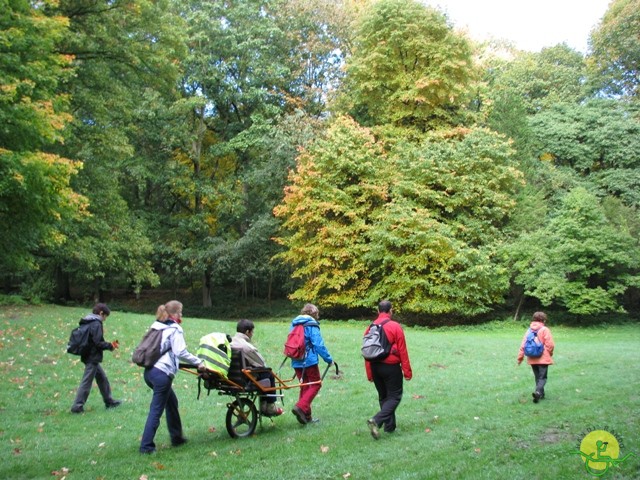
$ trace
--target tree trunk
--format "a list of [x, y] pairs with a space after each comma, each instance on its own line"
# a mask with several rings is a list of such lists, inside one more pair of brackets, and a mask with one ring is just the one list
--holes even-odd
[[211, 292], [211, 281], [209, 271], [206, 269], [203, 275], [202, 292], [202, 307], [212, 307]]
[[525, 296], [524, 291], [520, 297], [520, 298], [514, 317], [514, 321], [517, 321], [519, 316], [519, 312], [524, 300]]
[[60, 266], [55, 266], [55, 297], [56, 301], [65, 302], [71, 300], [70, 287], [69, 277], [68, 273], [63, 271]]

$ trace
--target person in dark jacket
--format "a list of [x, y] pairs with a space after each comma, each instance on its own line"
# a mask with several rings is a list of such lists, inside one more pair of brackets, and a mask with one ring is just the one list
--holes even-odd
[[123, 402], [113, 399], [110, 384], [104, 369], [100, 365], [103, 360], [103, 350], [113, 351], [119, 347], [118, 341], [106, 342], [104, 338], [103, 327], [103, 323], [111, 313], [109, 307], [105, 304], [101, 303], [97, 303], [94, 307], [91, 313], [80, 320], [80, 325], [89, 324], [89, 346], [86, 351], [81, 356], [81, 360], [85, 365], [84, 374], [78, 388], [74, 403], [71, 408], [72, 413], [84, 413], [84, 405], [89, 397], [94, 379], [95, 379], [105, 404], [106, 408], [113, 408], [118, 406]]
[[312, 417], [311, 406], [321, 387], [321, 378], [318, 364], [320, 356], [328, 365], [333, 364], [333, 360], [325, 344], [319, 328], [319, 308], [307, 302], [302, 309], [300, 314], [292, 320], [290, 331], [297, 325], [304, 325], [305, 342], [307, 349], [305, 358], [300, 360], [292, 360], [292, 366], [298, 379], [301, 383], [308, 384], [300, 388], [299, 398], [292, 411], [300, 424], [305, 424], [319, 421]]
[[[380, 436], [379, 428], [384, 425], [384, 431], [390, 433], [396, 430], [396, 419], [395, 412], [401, 401], [403, 393], [403, 376], [408, 382], [412, 377], [412, 370], [408, 354], [404, 332], [400, 324], [392, 319], [392, 305], [390, 301], [384, 300], [379, 303], [378, 310], [378, 316], [373, 323], [378, 325], [386, 321], [382, 327], [391, 346], [390, 354], [385, 358], [378, 361], [371, 361], [365, 360], [365, 369], [368, 380], [374, 383], [377, 391], [380, 408], [379, 412], [367, 421], [372, 437], [377, 440]], [[369, 332], [370, 327], [367, 327], [365, 334]]]

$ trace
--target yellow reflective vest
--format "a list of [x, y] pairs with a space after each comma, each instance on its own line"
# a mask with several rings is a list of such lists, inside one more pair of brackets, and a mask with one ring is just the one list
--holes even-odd
[[224, 333], [215, 332], [201, 337], [199, 347], [196, 353], [197, 357], [204, 360], [205, 366], [208, 370], [216, 372], [226, 378], [229, 370], [231, 359], [230, 337]]

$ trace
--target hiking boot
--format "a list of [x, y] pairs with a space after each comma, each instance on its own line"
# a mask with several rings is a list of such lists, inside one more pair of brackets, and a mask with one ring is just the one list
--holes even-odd
[[536, 391], [532, 393], [533, 401], [533, 403], [538, 403], [542, 396], [539, 391]]
[[105, 404], [105, 406], [107, 409], [116, 408], [122, 404], [122, 401], [118, 400], [113, 400], [112, 402]]
[[380, 437], [378, 426], [374, 419], [372, 418], [367, 421], [367, 424], [370, 430], [371, 436], [377, 441]]
[[307, 416], [297, 405], [293, 407], [292, 412], [296, 417], [299, 423], [303, 424], [304, 425], [308, 423]]

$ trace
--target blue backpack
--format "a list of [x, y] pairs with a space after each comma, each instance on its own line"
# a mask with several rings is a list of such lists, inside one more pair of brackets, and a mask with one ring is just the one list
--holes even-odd
[[533, 331], [529, 328], [527, 335], [524, 346], [524, 352], [525, 356], [535, 358], [542, 356], [544, 349], [544, 344], [539, 340], [537, 331]]

